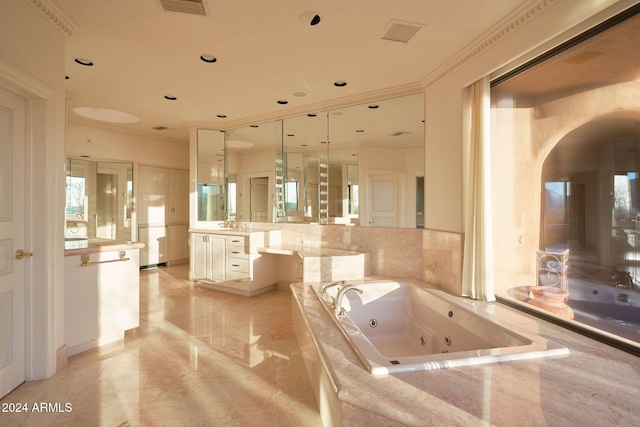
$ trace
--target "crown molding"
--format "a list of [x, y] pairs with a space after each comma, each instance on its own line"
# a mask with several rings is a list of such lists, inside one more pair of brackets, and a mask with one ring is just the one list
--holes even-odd
[[0, 60], [0, 81], [6, 86], [22, 94], [25, 94], [30, 97], [36, 97], [44, 99], [47, 99], [51, 97], [55, 94], [55, 90], [43, 83], [11, 64], [1, 59]]
[[229, 130], [244, 127], [255, 124], [260, 124], [300, 116], [308, 114], [334, 110], [363, 104], [371, 102], [375, 102], [424, 92], [424, 88], [421, 83], [412, 83], [403, 85], [343, 98], [333, 99], [326, 102], [311, 104], [296, 108], [289, 109], [279, 112], [273, 112], [248, 118], [222, 123], [218, 122], [192, 121], [184, 123], [184, 127], [188, 129], [199, 128], [217, 130]]
[[67, 38], [72, 36], [73, 32], [77, 30], [78, 26], [74, 23], [54, 4], [49, 0], [24, 0], [28, 3], [44, 17]]
[[497, 43], [512, 34], [524, 25], [553, 6], [561, 2], [563, 0], [535, 0], [529, 2], [501, 20], [487, 31], [468, 47], [456, 55], [433, 73], [426, 77], [422, 82], [422, 86], [426, 89], [435, 84], [488, 49], [492, 47]]
[[149, 139], [153, 139], [162, 140], [166, 142], [184, 145], [188, 145], [190, 141], [161, 135], [153, 135], [148, 132], [134, 130], [132, 129], [124, 129], [120, 127], [81, 119], [71, 118], [73, 119], [67, 119], [67, 125], [73, 125], [86, 127], [129, 135]]

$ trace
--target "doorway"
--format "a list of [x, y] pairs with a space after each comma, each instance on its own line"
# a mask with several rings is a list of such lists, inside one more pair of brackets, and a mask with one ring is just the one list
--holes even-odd
[[269, 182], [268, 177], [255, 177], [250, 179], [250, 217], [252, 222], [269, 222], [268, 196]]
[[366, 196], [367, 204], [367, 208], [365, 213], [367, 217], [366, 225], [372, 226], [389, 227], [404, 227], [405, 187], [405, 171], [366, 171], [367, 192]]

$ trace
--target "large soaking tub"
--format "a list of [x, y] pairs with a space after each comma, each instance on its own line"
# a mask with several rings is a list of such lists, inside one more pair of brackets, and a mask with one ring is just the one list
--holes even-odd
[[337, 316], [331, 304], [341, 286], [334, 286], [327, 289], [325, 295], [321, 295], [321, 290], [327, 283], [312, 284], [312, 289], [367, 369], [374, 375], [382, 375], [399, 372], [427, 370], [536, 358], [567, 355], [568, 349], [535, 334], [503, 326], [491, 315], [441, 291], [421, 287], [410, 281], [377, 280], [373, 281], [351, 281], [363, 292], [349, 291], [344, 294], [341, 305], [345, 310], [345, 316]]

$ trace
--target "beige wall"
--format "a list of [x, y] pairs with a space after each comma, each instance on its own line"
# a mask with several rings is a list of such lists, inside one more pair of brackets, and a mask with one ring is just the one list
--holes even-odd
[[181, 141], [159, 137], [154, 138], [121, 131], [96, 124], [89, 124], [76, 121], [72, 118], [67, 122], [66, 143], [67, 156], [76, 156], [87, 155], [96, 160], [118, 160], [141, 164], [185, 170], [189, 168], [189, 141]]

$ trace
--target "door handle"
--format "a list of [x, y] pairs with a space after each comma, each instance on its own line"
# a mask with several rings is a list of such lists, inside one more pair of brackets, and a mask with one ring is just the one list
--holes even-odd
[[20, 249], [18, 249], [15, 255], [16, 259], [20, 260], [26, 257], [30, 257], [34, 255], [33, 254], [32, 252], [25, 252], [24, 250]]

